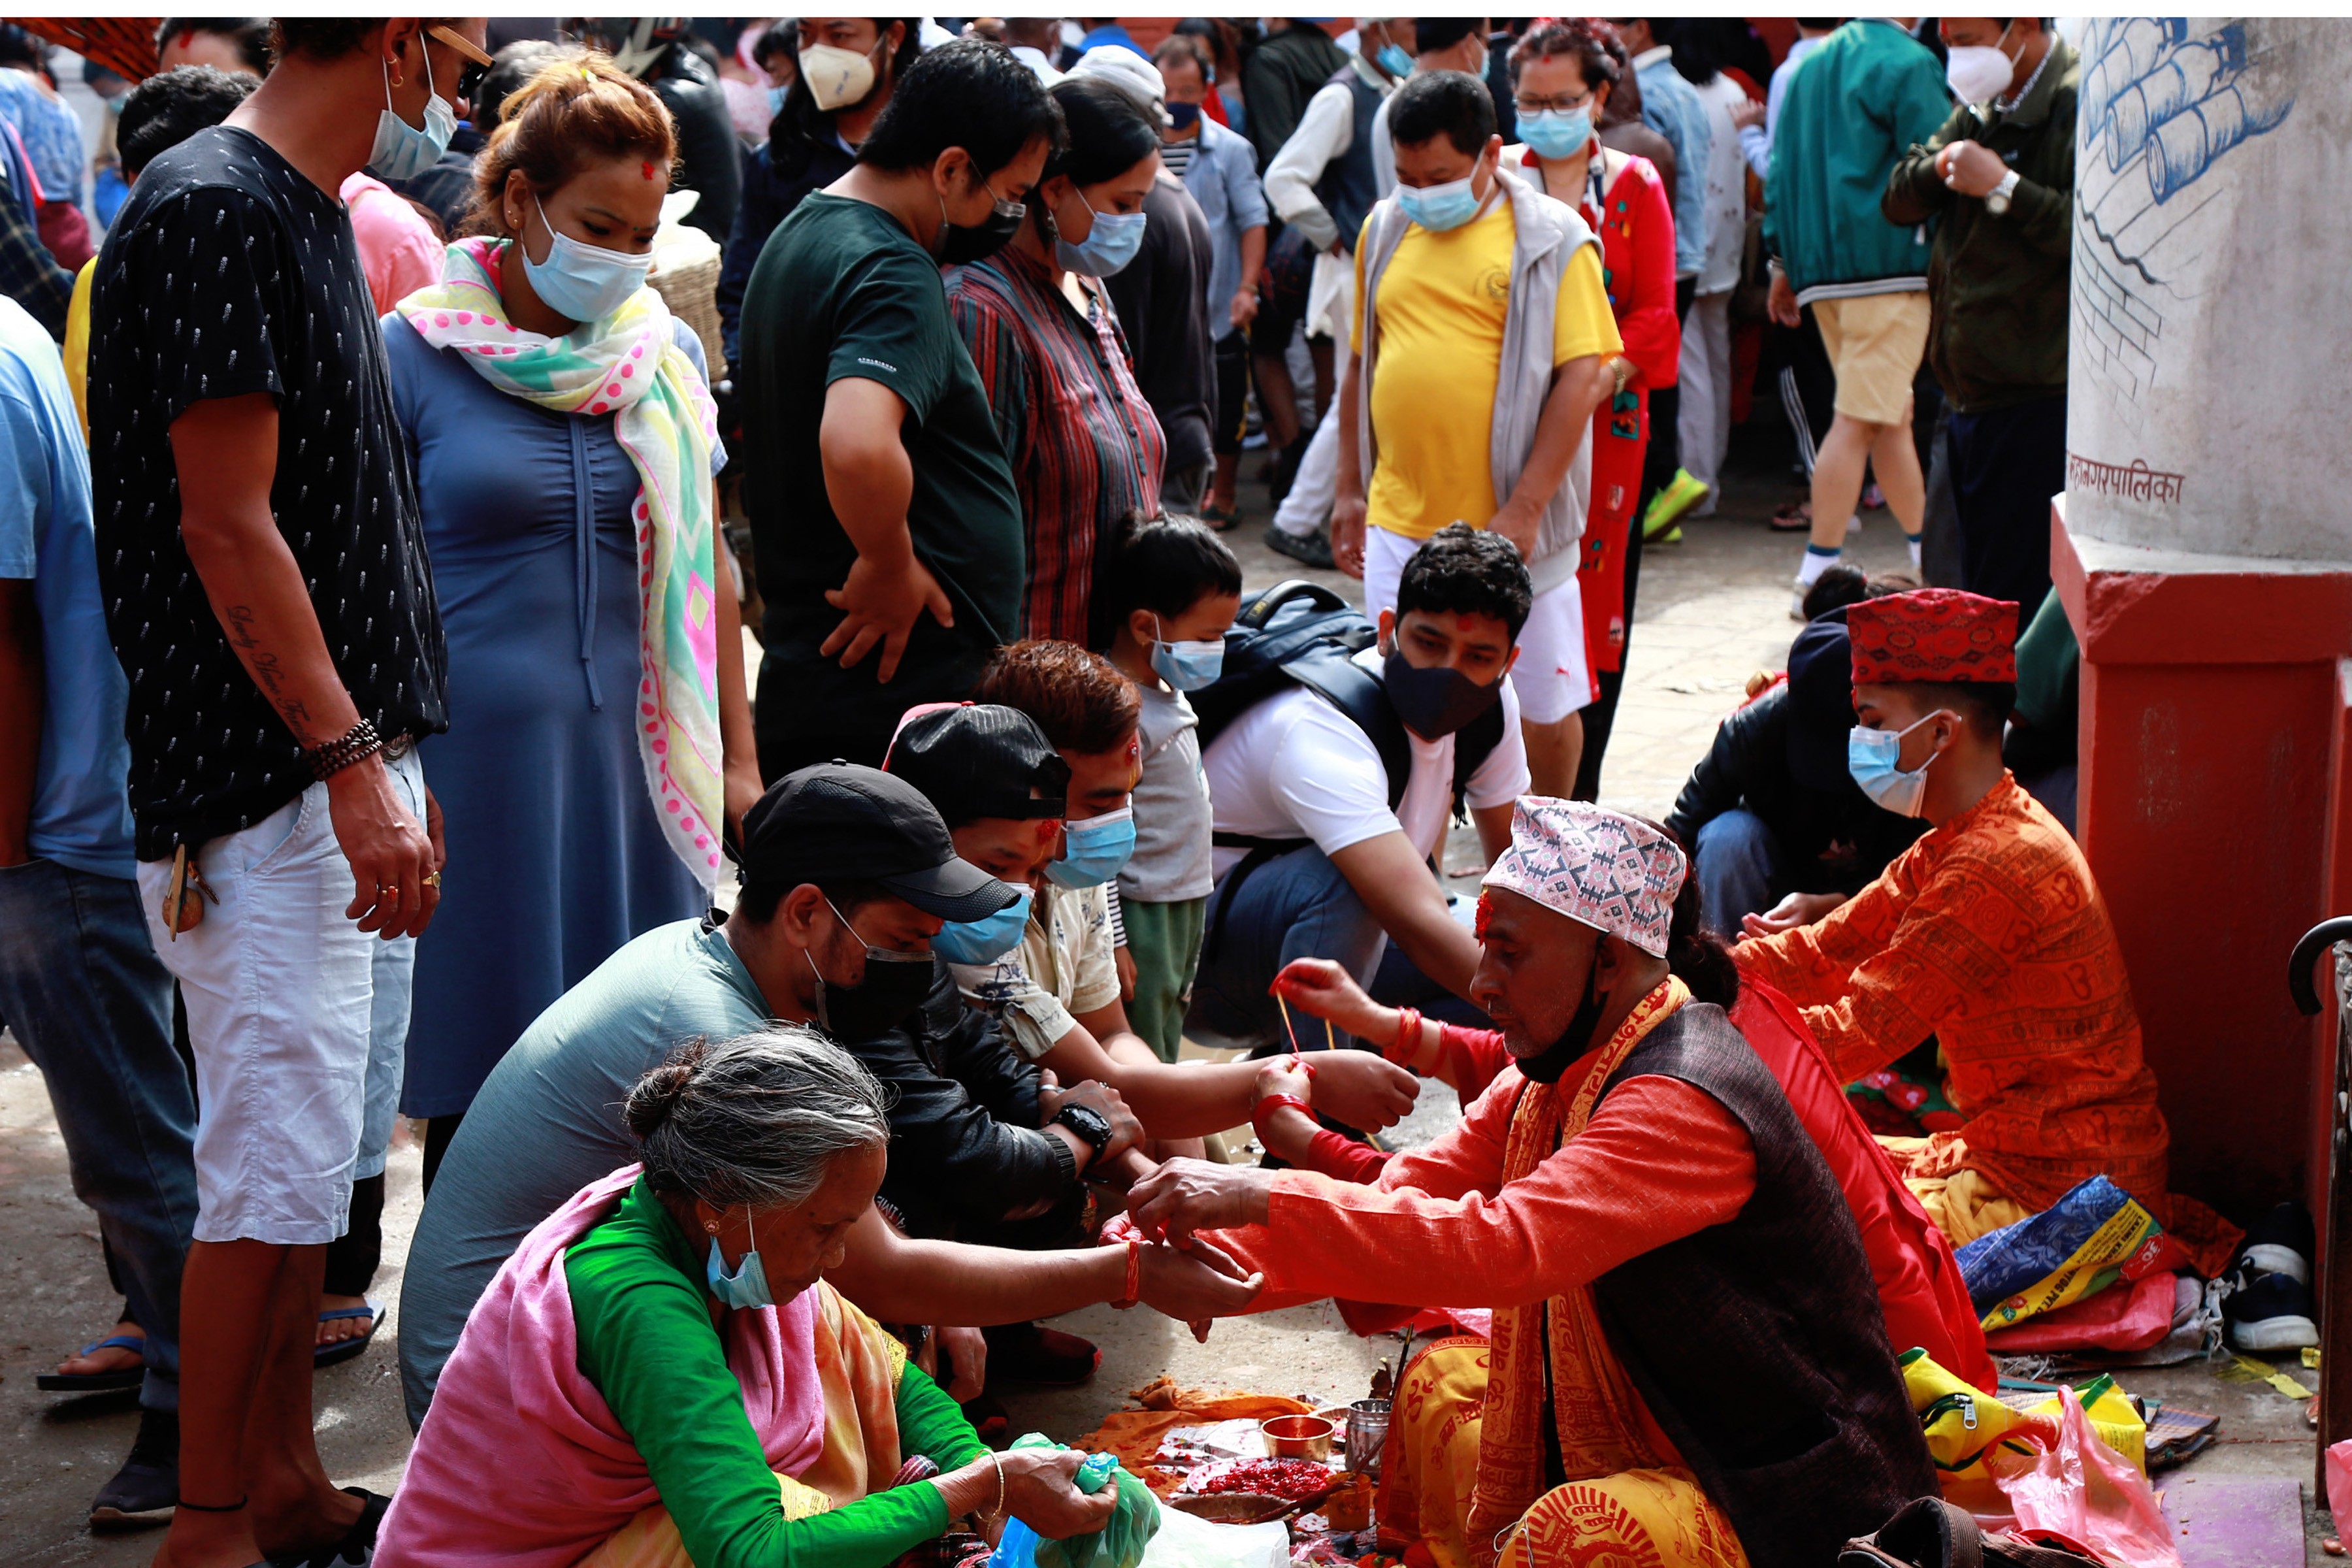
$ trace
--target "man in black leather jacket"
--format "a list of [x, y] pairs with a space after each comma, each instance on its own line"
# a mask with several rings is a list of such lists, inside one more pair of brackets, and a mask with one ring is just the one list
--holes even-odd
[[1689, 848], [1709, 924], [1723, 935], [1769, 934], [1821, 918], [1874, 879], [1926, 829], [1926, 823], [1885, 811], [1864, 796], [1846, 770], [1846, 736], [1853, 724], [1848, 635], [1840, 611], [1807, 626], [1792, 646], [1787, 679], [1728, 716], [1679, 795], [1666, 824]]
[[686, 19], [665, 17], [601, 18], [572, 18], [566, 26], [582, 41], [613, 54], [616, 65], [651, 88], [670, 110], [676, 124], [679, 162], [671, 190], [700, 192], [700, 199], [685, 222], [706, 231], [723, 247], [731, 234], [741, 189], [743, 152], [736, 136], [716, 71], [682, 44]]

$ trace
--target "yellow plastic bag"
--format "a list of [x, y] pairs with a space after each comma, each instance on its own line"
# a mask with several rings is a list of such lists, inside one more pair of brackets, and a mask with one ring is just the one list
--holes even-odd
[[[2062, 1406], [2056, 1394], [2024, 1410], [2014, 1409], [1945, 1370], [1922, 1350], [1913, 1349], [1900, 1359], [1904, 1378], [1948, 1501], [1989, 1515], [2008, 1512], [2008, 1505], [1995, 1478], [2031, 1468], [2038, 1454], [2059, 1445]], [[2077, 1393], [2096, 1436], [2145, 1473], [2146, 1426], [2113, 1377], [2104, 1374], [2082, 1385]]]

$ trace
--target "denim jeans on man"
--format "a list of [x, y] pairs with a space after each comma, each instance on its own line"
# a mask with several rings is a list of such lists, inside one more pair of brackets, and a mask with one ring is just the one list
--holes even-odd
[[1693, 859], [1708, 928], [1734, 942], [1739, 937], [1744, 915], [1769, 910], [1786, 891], [1784, 851], [1771, 827], [1758, 815], [1736, 807], [1706, 821], [1699, 829]]
[[43, 1075], [67, 1153], [75, 1194], [93, 1210], [117, 1267], [131, 1317], [145, 1331], [146, 1374], [140, 1402], [150, 1409], [177, 1409], [179, 1285], [197, 1208], [192, 1152], [197, 1114], [187, 1070], [173, 1044], [171, 978], [154, 956], [132, 882], [38, 858], [0, 870], [0, 1015]]

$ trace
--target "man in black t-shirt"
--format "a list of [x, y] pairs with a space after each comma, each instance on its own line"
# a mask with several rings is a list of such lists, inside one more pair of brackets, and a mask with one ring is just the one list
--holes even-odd
[[961, 39], [924, 55], [900, 81], [846, 176], [805, 199], [769, 239], [745, 293], [737, 384], [744, 401], [747, 492], [760, 586], [768, 605], [756, 721], [762, 775], [771, 782], [805, 764], [835, 759], [878, 765], [901, 712], [921, 702], [961, 699], [996, 647], [1017, 637], [1026, 576], [1024, 517], [986, 395], [949, 313], [938, 268], [990, 255], [1008, 238], [1061, 131], [1059, 111], [1032, 72], [1000, 47]]
[[373, 308], [339, 186], [363, 163], [390, 178], [428, 168], [446, 146], [468, 64], [485, 64], [483, 20], [280, 18], [280, 66], [228, 119], [150, 162], [109, 237], [94, 281], [89, 383], [97, 542], [109, 632], [129, 679], [130, 786], [142, 910], [185, 1000], [198, 1084], [197, 1216], [183, 1287], [180, 1500], [165, 1554], [180, 1564], [248, 1563], [267, 1552], [364, 1561], [385, 1500], [338, 1491], [324, 1475], [311, 1434], [310, 1384], [325, 1246], [343, 1231], [358, 1164], [371, 1047], [404, 1038], [408, 963], [439, 898], [440, 839], [412, 742], [445, 728], [446, 651]]

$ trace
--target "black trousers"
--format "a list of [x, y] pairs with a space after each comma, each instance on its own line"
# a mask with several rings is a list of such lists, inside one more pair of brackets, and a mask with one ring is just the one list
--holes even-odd
[[1970, 592], [2019, 603], [2021, 629], [2029, 623], [2050, 587], [2050, 500], [2064, 487], [2066, 398], [2061, 395], [1975, 415], [1953, 410], [1948, 422], [1950, 461], [1961, 551], [1962, 585]]

